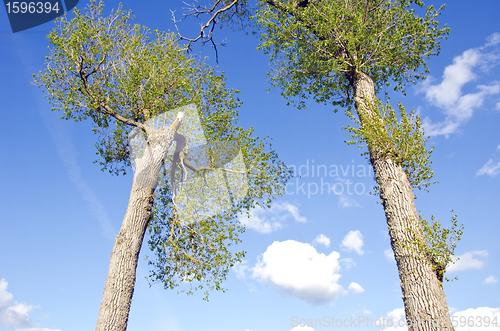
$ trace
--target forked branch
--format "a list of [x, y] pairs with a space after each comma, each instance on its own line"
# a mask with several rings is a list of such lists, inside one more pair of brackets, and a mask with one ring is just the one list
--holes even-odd
[[[191, 51], [191, 44], [201, 40], [203, 45], [209, 42], [212, 44], [216, 54], [216, 60], [218, 63], [218, 58], [217, 45], [225, 46], [225, 42], [217, 43], [214, 41], [213, 32], [217, 22], [217, 17], [237, 6], [238, 2], [243, 2], [240, 0], [234, 0], [226, 6], [219, 8], [223, 0], [218, 0], [210, 7], [204, 6], [197, 4], [188, 5], [189, 7], [189, 12], [185, 14], [183, 18], [177, 21], [173, 10], [172, 13], [172, 20], [175, 26], [180, 40], [188, 41], [187, 50]], [[200, 34], [195, 38], [189, 38], [182, 35], [179, 30], [177, 23], [188, 17], [193, 16], [197, 18], [206, 14], [210, 15], [210, 17], [200, 28]], [[209, 29], [208, 33], [204, 32]]]

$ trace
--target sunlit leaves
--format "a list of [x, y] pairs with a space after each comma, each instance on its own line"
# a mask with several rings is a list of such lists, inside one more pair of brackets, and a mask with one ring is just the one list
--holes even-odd
[[415, 231], [408, 229], [412, 236], [411, 243], [403, 243], [403, 246], [412, 250], [416, 250], [424, 256], [431, 265], [442, 286], [442, 280], [450, 281], [459, 279], [456, 277], [450, 279], [444, 276], [447, 267], [457, 262], [453, 258], [458, 241], [462, 239], [464, 224], [458, 224], [457, 216], [452, 209], [453, 215], [451, 219], [451, 223], [449, 227], [444, 227], [436, 220], [434, 216], [431, 216], [431, 223], [424, 219], [422, 215], [419, 215], [419, 228], [421, 225], [424, 234], [423, 238], [416, 235]]
[[393, 82], [395, 90], [403, 90], [406, 85], [424, 77], [428, 70], [425, 59], [440, 52], [439, 40], [447, 36], [449, 28], [438, 28], [437, 16], [440, 12], [431, 6], [427, 8], [425, 15], [419, 17], [411, 7], [413, 3], [423, 7], [422, 1], [397, 0], [337, 1], [319, 0], [309, 2], [305, 8], [296, 6], [294, 1], [260, 1], [258, 10], [253, 17], [261, 28], [261, 43], [260, 48], [270, 55], [274, 70], [270, 75], [272, 84], [282, 90], [282, 95], [292, 103], [299, 100], [298, 108], [304, 108], [304, 100], [312, 96], [317, 102], [328, 103], [343, 107], [352, 104], [353, 100], [349, 94], [352, 90], [346, 75], [350, 72], [364, 72], [374, 81], [377, 91]]
[[[458, 225], [457, 216], [452, 209], [453, 216], [451, 220], [451, 227], [443, 228], [439, 222], [435, 220], [435, 216], [431, 216], [432, 223], [430, 223], [420, 216], [420, 220], [425, 234], [425, 246], [427, 251], [432, 257], [435, 263], [434, 267], [436, 270], [438, 266], [444, 267], [443, 274], [444, 274], [446, 267], [456, 262], [452, 259], [457, 244], [461, 239], [463, 232], [464, 224]], [[451, 279], [445, 278], [448, 282]]]
[[240, 103], [235, 90], [226, 90], [223, 84], [224, 77], [215, 75], [212, 69], [195, 58], [187, 56], [183, 49], [177, 44], [175, 35], [158, 31], [152, 31], [144, 26], [128, 24], [133, 18], [132, 13], [124, 11], [121, 7], [112, 11], [108, 17], [103, 17], [104, 4], [93, 1], [83, 13], [75, 8], [74, 17], [71, 21], [65, 15], [56, 21], [56, 27], [48, 36], [51, 46], [46, 62], [46, 69], [35, 75], [35, 83], [47, 90], [47, 95], [55, 110], [63, 110], [63, 118], [79, 121], [89, 119], [93, 122], [99, 141], [96, 145], [102, 167], [114, 173], [124, 172], [129, 165], [127, 154], [127, 137], [131, 127], [103, 112], [104, 105], [117, 114], [131, 121], [142, 123], [153, 116], [190, 103], [199, 104], [205, 113], [237, 107]]
[[356, 124], [356, 127], [350, 126], [344, 128], [351, 133], [351, 140], [347, 144], [357, 144], [360, 148], [366, 143], [375, 152], [376, 150], [378, 154], [371, 157], [383, 157], [390, 158], [395, 162], [402, 165], [412, 188], [425, 189], [434, 182], [432, 182], [433, 172], [431, 168], [432, 162], [430, 158], [434, 148], [433, 146], [430, 150], [426, 150], [426, 143], [429, 137], [425, 135], [420, 118], [413, 109], [409, 114], [401, 103], [397, 113], [389, 104], [383, 105], [381, 101], [377, 101], [377, 103], [369, 105], [373, 118], [359, 120], [354, 117], [352, 113], [347, 112], [348, 116], [352, 118]]

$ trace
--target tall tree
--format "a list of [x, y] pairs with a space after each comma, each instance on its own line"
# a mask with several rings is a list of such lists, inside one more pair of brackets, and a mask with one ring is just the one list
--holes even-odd
[[234, 217], [241, 211], [248, 211], [256, 205], [269, 207], [272, 198], [281, 194], [290, 173], [267, 143], [251, 135], [253, 129], [245, 130], [236, 126], [237, 108], [241, 103], [236, 96], [237, 91], [225, 88], [224, 75], [216, 75], [212, 69], [195, 58], [187, 56], [174, 35], [127, 23], [133, 18], [132, 13], [119, 8], [107, 17], [103, 17], [103, 3], [93, 0], [83, 13], [76, 9], [72, 20], [62, 17], [56, 21], [56, 27], [48, 36], [51, 45], [45, 68], [34, 76], [36, 84], [43, 89], [54, 109], [63, 111], [62, 119], [90, 120], [98, 137], [96, 145], [102, 167], [114, 174], [125, 173], [131, 167], [135, 170], [127, 210], [120, 230], [115, 240], [96, 328], [97, 331], [122, 331], [126, 329], [135, 282], [139, 254], [148, 226], [151, 233], [150, 246], [158, 258], [150, 262], [154, 267], [151, 276], [153, 281], [161, 281], [167, 289], [188, 282], [198, 288], [224, 290], [221, 285], [231, 267], [244, 256], [244, 252], [233, 252], [230, 247], [240, 241], [238, 234], [244, 230]]
[[261, 49], [270, 55], [275, 68], [270, 74], [271, 83], [282, 90], [282, 95], [300, 108], [304, 108], [306, 99], [312, 96], [315, 101], [345, 108], [348, 114], [359, 126], [347, 128], [353, 133], [353, 141], [367, 144], [369, 159], [374, 169], [378, 193], [385, 212], [392, 247], [398, 267], [407, 321], [411, 330], [453, 330], [442, 284], [443, 274], [462, 232], [453, 216], [452, 229], [443, 229], [435, 221], [432, 226], [419, 216], [414, 200], [414, 189], [428, 186], [432, 177], [429, 158], [431, 151], [425, 149], [425, 138], [418, 115], [408, 114], [401, 105], [398, 123], [394, 109], [382, 104], [376, 95], [386, 86], [404, 92], [408, 84], [415, 83], [429, 72], [425, 59], [438, 54], [440, 49], [440, 40], [447, 37], [449, 30], [446, 25], [440, 29], [437, 17], [444, 6], [437, 10], [432, 6], [427, 7], [423, 16], [419, 17], [414, 9], [423, 11], [424, 3], [419, 0], [258, 0], [255, 14], [249, 13], [247, 0], [225, 1], [214, 0], [211, 6], [192, 6], [186, 16], [212, 15], [201, 29], [200, 37], [192, 38], [180, 37], [192, 43], [200, 39], [216, 46], [212, 33], [204, 33], [204, 29], [212, 31], [218, 16], [224, 21], [234, 21], [244, 16], [252, 15], [260, 27]]
[[[426, 239], [415, 204], [412, 179], [405, 169], [415, 155], [401, 152], [393, 139], [383, 139], [383, 137], [393, 137], [388, 130], [387, 121], [381, 116], [382, 108], [375, 94], [393, 83], [396, 90], [403, 90], [408, 83], [414, 83], [429, 71], [424, 59], [439, 53], [439, 40], [447, 36], [448, 28], [438, 28], [437, 18], [439, 11], [430, 6], [422, 18], [417, 15], [411, 5], [424, 6], [423, 2], [418, 0], [391, 0], [289, 1], [267, 0], [259, 2], [260, 7], [256, 14], [257, 22], [263, 27], [261, 48], [271, 55], [275, 68], [271, 80], [291, 102], [298, 100], [298, 108], [304, 107], [304, 100], [310, 96], [319, 102], [348, 108], [348, 114], [353, 106], [363, 133], [362, 140], [367, 143], [369, 159], [373, 167], [379, 195], [386, 217], [392, 247], [398, 268], [406, 317], [411, 330], [453, 330], [445, 297], [438, 273], [438, 263], [428, 251], [420, 248]], [[430, 179], [433, 173], [423, 173], [423, 182], [417, 181], [417, 186]]]

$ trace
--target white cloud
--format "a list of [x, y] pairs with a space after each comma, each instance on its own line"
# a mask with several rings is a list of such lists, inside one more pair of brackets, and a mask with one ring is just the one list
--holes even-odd
[[454, 133], [461, 124], [469, 120], [472, 116], [475, 109], [481, 107], [487, 95], [500, 93], [500, 83], [494, 83], [488, 86], [480, 85], [477, 88], [481, 91], [479, 92], [466, 94], [459, 97], [451, 105], [447, 105], [449, 99], [445, 98], [436, 103], [436, 105], [445, 108], [446, 117], [444, 122], [432, 123], [428, 117], [424, 118], [423, 123], [426, 133], [432, 136], [443, 135], [448, 135]]
[[446, 117], [443, 122], [434, 123], [427, 117], [423, 119], [423, 123], [426, 133], [432, 136], [441, 135], [448, 135], [454, 133], [461, 124], [469, 120], [472, 116], [475, 109], [481, 107], [487, 95], [500, 94], [500, 83], [496, 81], [488, 85], [477, 85], [478, 92], [463, 95], [462, 89], [466, 84], [474, 80], [478, 77], [472, 70], [479, 65], [486, 66], [493, 66], [498, 56], [482, 52], [485, 48], [497, 44], [498, 34], [493, 34], [488, 38], [488, 42], [482, 47], [466, 50], [460, 55], [455, 57], [452, 64], [447, 66], [444, 71], [441, 83], [432, 85], [432, 76], [422, 84], [419, 91], [424, 92], [427, 100], [432, 104], [445, 110]]
[[366, 309], [364, 309], [363, 312], [364, 315], [368, 315], [372, 314], [372, 312]]
[[41, 328], [38, 327], [34, 328], [24, 328], [29, 327], [34, 323], [29, 316], [30, 311], [34, 309], [34, 306], [15, 302], [12, 305], [13, 295], [7, 291], [8, 282], [4, 279], [0, 279], [0, 325], [4, 325], [10, 327], [24, 327], [21, 329], [16, 329], [16, 331], [62, 331], [57, 329]]
[[32, 305], [28, 305], [23, 303], [17, 303], [7, 308], [1, 312], [2, 316], [2, 321], [4, 325], [11, 326], [31, 326], [33, 322], [29, 316], [30, 311], [34, 308]]
[[344, 250], [345, 250], [349, 252], [354, 250], [357, 254], [362, 255], [363, 255], [364, 251], [363, 253], [362, 246], [364, 245], [363, 241], [363, 237], [360, 231], [358, 230], [354, 230], [356, 231], [350, 231], [344, 238], [340, 246], [344, 248]]
[[385, 251], [384, 249], [384, 254], [387, 260], [391, 262], [395, 262], [395, 259], [394, 254], [392, 249], [386, 249]]
[[455, 259], [455, 264], [451, 264], [447, 267], [446, 271], [451, 273], [452, 272], [456, 272], [465, 270], [470, 269], [481, 269], [485, 262], [480, 260], [474, 257], [480, 257], [484, 258], [488, 256], [488, 251], [484, 250], [480, 251], [468, 252], [462, 255], [457, 256]]
[[252, 229], [258, 232], [267, 234], [282, 228], [284, 227], [284, 222], [289, 218], [291, 218], [298, 222], [307, 223], [307, 218], [301, 216], [297, 207], [289, 203], [286, 202], [282, 203], [274, 203], [270, 209], [258, 207], [252, 210], [249, 219], [246, 214], [241, 214], [237, 219], [248, 228]]
[[[405, 313], [404, 308], [397, 308], [392, 311], [388, 312], [386, 317], [383, 318], [387, 321], [385, 321], [385, 325], [389, 326], [382, 331], [404, 331], [408, 330], [408, 328], [406, 324]], [[390, 322], [386, 320], [391, 320], [391, 322]]]
[[313, 328], [308, 326], [303, 326], [299, 325], [290, 330], [291, 331], [314, 331], [314, 329]]
[[32, 321], [29, 317], [29, 312], [35, 307], [22, 303], [17, 303], [12, 304], [13, 295], [7, 291], [8, 282], [4, 279], [0, 279], [0, 320], [1, 324], [12, 327], [17, 326], [32, 326]]
[[439, 107], [446, 108], [454, 106], [461, 96], [461, 90], [464, 85], [477, 77], [472, 71], [472, 68], [478, 64], [481, 54], [477, 49], [470, 49], [463, 52], [461, 56], [456, 56], [453, 60], [453, 64], [447, 66], [444, 71], [443, 75], [443, 79], [441, 83], [437, 85], [430, 85], [431, 81], [427, 80], [423, 83], [423, 88], [426, 94], [426, 99], [432, 103]]
[[491, 177], [493, 177], [500, 173], [500, 162], [499, 162], [495, 164], [494, 163], [492, 159], [491, 159], [485, 164], [484, 164], [482, 168], [477, 171], [476, 176], [485, 175], [485, 174]]
[[13, 299], [13, 295], [11, 293], [7, 292], [7, 288], [8, 284], [5, 279], [0, 279], [0, 312], [9, 307]]
[[392, 311], [387, 313], [387, 317], [388, 317], [394, 320], [395, 319], [404, 319], [405, 315], [405, 313], [404, 308], [397, 308]]
[[327, 255], [317, 252], [312, 245], [291, 240], [281, 242], [276, 241], [267, 248], [266, 252], [263, 253], [253, 270], [253, 277], [263, 283], [272, 285], [278, 287], [282, 293], [308, 302], [312, 304], [324, 304], [336, 299], [339, 295], [348, 293], [338, 282], [340, 275], [339, 253], [334, 251]]
[[486, 285], [497, 283], [499, 281], [492, 275], [488, 277], [483, 281], [483, 284]]
[[[464, 311], [456, 312], [452, 315], [452, 320], [456, 320], [458, 325], [455, 327], [455, 331], [468, 331], [472, 330], [491, 331], [498, 331], [498, 325], [496, 326], [490, 325], [496, 317], [497, 324], [500, 324], [500, 308], [479, 307], [475, 309], [471, 308]], [[465, 325], [459, 322], [461, 318], [466, 321], [473, 321], [474, 325], [470, 327], [465, 322]], [[479, 325], [479, 321], [476, 319], [479, 315], [481, 318], [482, 326]], [[491, 323], [486, 324], [486, 317], [489, 317], [489, 322]]]
[[324, 245], [325, 247], [329, 247], [330, 243], [330, 239], [326, 236], [323, 234], [319, 234], [313, 241], [313, 245], [319, 245], [317, 244]]
[[[497, 324], [500, 324], [500, 308], [479, 307], [475, 309], [471, 308], [464, 311], [459, 311], [452, 313], [452, 309], [450, 309], [451, 319], [455, 329], [455, 331], [471, 331], [475, 330], [488, 331], [497, 331], [499, 326], [493, 326], [492, 324], [496, 317]], [[392, 319], [392, 327], [385, 328], [383, 331], [404, 331], [408, 330], [405, 319], [405, 313], [403, 308], [398, 308], [388, 313], [386, 319]], [[489, 317], [489, 323], [486, 324], [486, 317]], [[467, 323], [474, 323], [474, 325], [467, 325]], [[386, 325], [391, 323], [386, 321]], [[477, 320], [479, 316], [481, 320]]]
[[348, 289], [349, 293], [354, 294], [363, 293], [365, 290], [357, 283], [353, 282], [349, 285]]
[[[498, 145], [497, 150], [500, 151], [500, 145]], [[499, 110], [500, 108], [500, 103], [498, 104], [499, 106]]]

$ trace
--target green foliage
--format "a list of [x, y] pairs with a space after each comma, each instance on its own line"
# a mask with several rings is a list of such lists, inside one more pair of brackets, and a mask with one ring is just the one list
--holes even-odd
[[445, 27], [439, 30], [436, 19], [440, 12], [432, 6], [428, 7], [423, 17], [418, 16], [412, 6], [424, 7], [423, 1], [405, 0], [349, 0], [281, 1], [260, 1], [258, 10], [253, 18], [261, 28], [261, 45], [258, 47], [268, 53], [274, 64], [274, 72], [270, 75], [271, 83], [282, 90], [282, 95], [292, 103], [298, 98], [298, 108], [306, 107], [304, 100], [312, 96], [317, 102], [344, 107], [353, 104], [351, 80], [351, 76], [357, 72], [364, 72], [374, 81], [377, 91], [393, 82], [395, 89], [404, 91], [405, 86], [425, 77], [428, 70], [425, 59], [440, 52], [440, 40], [448, 35], [449, 29]]
[[[248, 0], [236, 0], [238, 1], [230, 0], [210, 0], [213, 9], [210, 14], [214, 14], [215, 12], [220, 10], [216, 17], [215, 21], [221, 23], [220, 28], [222, 29], [225, 24], [235, 30], [245, 30], [250, 27], [249, 20], [250, 15], [251, 17], [251, 9], [248, 4]], [[225, 9], [232, 5], [229, 9], [223, 10]]]
[[[433, 151], [434, 147], [429, 150], [426, 149], [426, 143], [429, 137], [425, 136], [420, 118], [413, 109], [409, 114], [401, 103], [398, 105], [399, 109], [398, 113], [394, 110], [388, 102], [384, 106], [381, 101], [377, 100], [376, 104], [370, 104], [365, 100], [371, 109], [369, 113], [375, 117], [370, 119], [357, 119], [349, 110], [345, 113], [356, 123], [356, 127], [348, 126], [343, 128], [351, 133], [350, 136], [351, 140], [347, 142], [349, 145], [358, 144], [359, 149], [365, 145], [370, 146], [372, 153], [372, 157], [382, 157], [389, 158], [394, 162], [402, 165], [412, 188], [425, 189], [432, 184], [433, 170], [431, 169], [432, 161], [430, 161], [430, 157]], [[359, 116], [369, 116], [365, 114]]]
[[221, 124], [231, 116], [230, 110], [241, 104], [236, 95], [239, 91], [225, 89], [224, 75], [215, 75], [212, 68], [193, 57], [189, 57], [176, 42], [177, 38], [174, 34], [151, 30], [146, 27], [127, 24], [133, 17], [132, 13], [119, 8], [107, 17], [102, 16], [104, 7], [102, 2], [91, 1], [90, 5], [84, 14], [75, 8], [73, 20], [69, 20], [66, 15], [56, 20], [56, 27], [48, 36], [50, 43], [50, 55], [46, 57], [47, 68], [34, 76], [36, 84], [45, 90], [54, 110], [64, 111], [62, 118], [78, 121], [90, 119], [94, 125], [94, 132], [98, 134], [97, 153], [101, 158], [100, 164], [114, 174], [123, 173], [129, 166], [127, 140], [132, 126], [122, 120], [112, 116], [112, 112], [128, 120], [141, 123], [156, 115], [190, 103], [197, 104], [203, 114], [218, 112], [225, 115], [216, 123]]
[[172, 289], [179, 286], [184, 282], [189, 284], [189, 289], [181, 291], [191, 295], [196, 290], [205, 288], [205, 299], [208, 299], [209, 290], [215, 289], [225, 291], [221, 284], [234, 264], [240, 262], [245, 255], [244, 251], [232, 253], [230, 247], [242, 241], [237, 236], [245, 230], [236, 220], [236, 209], [232, 209], [221, 214], [199, 220], [198, 222], [186, 223], [178, 219], [172, 201], [171, 192], [166, 187], [160, 189], [156, 200], [154, 216], [149, 227], [150, 238], [148, 243], [150, 248], [156, 255], [155, 259], [148, 262], [154, 267], [149, 277], [152, 282], [161, 282], [165, 288]]
[[[432, 225], [420, 215], [420, 220], [425, 236], [425, 246], [426, 253], [430, 255], [432, 258], [434, 270], [441, 272], [441, 280], [443, 276], [447, 266], [456, 262], [452, 259], [458, 241], [460, 241], [463, 233], [464, 224], [458, 225], [457, 216], [453, 210], [451, 211], [453, 214], [451, 221], [451, 227], [447, 228], [443, 228], [439, 222], [435, 220], [435, 216], [431, 216]], [[447, 281], [451, 280], [445, 277]]]
[[[177, 213], [173, 203], [172, 191], [166, 186], [156, 192], [154, 217], [149, 228], [150, 239], [149, 246], [156, 254], [156, 258], [148, 262], [155, 267], [149, 278], [151, 282], [160, 282], [167, 288], [181, 287], [180, 291], [190, 294], [199, 289], [205, 289], [205, 299], [208, 299], [209, 290], [225, 290], [220, 286], [233, 265], [241, 261], [246, 253], [242, 251], [231, 255], [230, 248], [241, 241], [237, 235], [245, 230], [237, 219], [242, 211], [249, 213], [253, 206], [270, 207], [272, 197], [283, 192], [283, 185], [291, 175], [291, 171], [282, 164], [274, 151], [268, 151], [271, 147], [270, 143], [251, 137], [252, 129], [245, 131], [234, 126], [225, 126], [226, 130], [220, 131], [209, 130], [208, 141], [229, 142], [237, 141], [248, 173], [247, 182], [249, 191], [245, 197], [230, 209], [212, 216], [206, 214], [214, 206], [204, 198], [205, 192], [189, 194], [190, 204], [196, 211], [191, 214], [194, 219], [187, 221]], [[206, 116], [202, 121], [208, 128], [210, 123], [215, 124], [216, 120]], [[202, 173], [199, 178], [206, 182], [209, 175]], [[215, 165], [209, 164], [210, 171], [215, 171]], [[215, 203], [222, 204], [220, 196]], [[233, 197], [236, 192], [229, 192]]]
[[416, 251], [426, 257], [426, 259], [432, 266], [442, 286], [443, 279], [447, 281], [457, 280], [457, 277], [450, 279], [444, 276], [447, 267], [451, 264], [456, 263], [453, 259], [455, 249], [457, 244], [461, 239], [464, 227], [463, 224], [458, 225], [457, 214], [452, 210], [453, 214], [450, 227], [445, 228], [436, 220], [434, 216], [431, 216], [431, 223], [424, 219], [422, 215], [419, 215], [419, 224], [415, 224], [419, 227], [422, 227], [424, 238], [418, 237], [412, 229], [407, 229], [412, 236], [411, 240], [407, 243], [402, 243], [403, 247]]
[[150, 279], [162, 281], [169, 288], [177, 286], [184, 281], [201, 281], [209, 288], [222, 289], [220, 285], [233, 264], [240, 261], [245, 252], [232, 252], [229, 248], [240, 241], [237, 234], [244, 230], [234, 219], [239, 212], [248, 212], [255, 206], [269, 206], [274, 197], [282, 194], [285, 183], [292, 173], [279, 159], [267, 142], [252, 136], [253, 128], [246, 130], [236, 126], [240, 101], [237, 97], [238, 90], [226, 88], [224, 76], [215, 74], [213, 69], [194, 57], [187, 55], [184, 49], [177, 44], [175, 35], [128, 23], [134, 18], [130, 11], [124, 11], [121, 6], [107, 17], [103, 17], [104, 3], [92, 0], [84, 12], [75, 9], [71, 21], [66, 15], [56, 20], [56, 26], [48, 36], [50, 53], [46, 58], [46, 67], [34, 76], [34, 82], [45, 92], [54, 110], [62, 110], [62, 118], [78, 121], [90, 120], [98, 137], [96, 145], [102, 167], [114, 174], [125, 173], [132, 166], [128, 141], [131, 131], [138, 128], [147, 134], [146, 126], [149, 119], [187, 104], [196, 104], [200, 121], [207, 141], [233, 141], [242, 149], [243, 160], [248, 171], [248, 192], [242, 201], [235, 201], [230, 209], [188, 225], [176, 217], [172, 204], [172, 193], [166, 185], [156, 190], [152, 220], [148, 228], [151, 234], [150, 247], [157, 255]]

